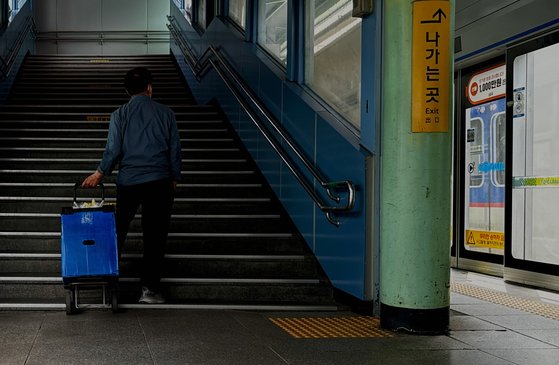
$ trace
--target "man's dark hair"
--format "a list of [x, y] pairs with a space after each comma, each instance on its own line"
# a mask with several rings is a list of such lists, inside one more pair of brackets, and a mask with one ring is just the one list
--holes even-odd
[[135, 95], [143, 92], [147, 90], [148, 85], [152, 83], [152, 79], [151, 72], [147, 68], [143, 67], [138, 67], [132, 69], [128, 71], [125, 77], [125, 89], [129, 95]]

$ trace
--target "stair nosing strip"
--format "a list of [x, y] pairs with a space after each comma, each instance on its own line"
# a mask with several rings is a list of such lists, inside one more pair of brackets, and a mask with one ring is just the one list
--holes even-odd
[[[156, 309], [179, 310], [234, 310], [257, 311], [286, 312], [307, 312], [318, 311], [322, 312], [333, 311], [338, 311], [339, 307], [332, 305], [283, 305], [279, 304], [275, 305], [241, 304], [175, 304], [171, 303], [161, 304], [147, 304], [119, 303], [118, 307], [125, 309]], [[26, 309], [33, 310], [65, 310], [66, 306], [64, 303], [0, 303], [0, 310]]]
[[[97, 121], [73, 120], [0, 120], [0, 125], [3, 123], [30, 123], [47, 124], [51, 123], [70, 124], [82, 124], [89, 125], [92, 123], [97, 123], [105, 125], [105, 124], [109, 124], [109, 120]], [[201, 123], [204, 124], [220, 124], [224, 122], [219, 119], [215, 120], [197, 120], [179, 121], [176, 123], [187, 124]]]
[[[87, 112], [89, 113], [81, 112], [70, 112], [72, 111], [64, 112], [44, 112], [36, 111], [22, 112], [18, 112], [4, 111], [0, 110], [0, 115], [29, 115], [37, 115], [44, 116], [42, 115], [57, 116], [66, 116], [77, 115], [85, 117], [93, 116], [98, 117], [104, 117], [109, 118], [112, 112]], [[175, 116], [184, 116], [213, 115], [217, 115], [217, 112], [196, 112], [174, 112]], [[84, 119], [84, 122], [88, 121]], [[183, 122], [178, 120], [177, 122]]]
[[[108, 128], [76, 128], [72, 129], [68, 128], [0, 128], [0, 131], [7, 132], [43, 132], [82, 133], [108, 133]], [[219, 132], [225, 132], [229, 131], [225, 128], [205, 129], [192, 129], [178, 128], [178, 132], [189, 133], [196, 133]]]
[[[30, 148], [22, 147], [0, 147], [0, 150], [5, 151], [5, 150], [10, 151], [81, 151], [85, 152], [94, 151], [103, 151], [106, 149], [100, 147], [96, 148], [62, 147], [58, 148], [52, 147], [28, 147]], [[182, 148], [182, 152], [237, 152], [241, 150], [238, 148]]]
[[[106, 141], [108, 138], [85, 137], [81, 138], [77, 137], [0, 137], [0, 140], [5, 141], [74, 141], [89, 142]], [[232, 138], [181, 138], [180, 141], [183, 142], [232, 142], [235, 140]]]
[[[303, 255], [207, 255], [185, 254], [165, 254], [164, 258], [173, 260], [188, 259], [221, 260], [254, 260], [263, 261], [267, 260], [290, 261], [303, 261], [307, 258]], [[61, 259], [61, 254], [59, 253], [0, 253], [0, 259]], [[142, 258], [142, 254], [123, 253], [121, 258]]]
[[49, 303], [0, 303], [0, 310], [7, 309], [7, 310], [20, 309], [40, 309], [38, 310], [55, 309], [63, 310], [66, 308], [65, 304]]
[[[210, 284], [219, 283], [259, 284], [319, 284], [321, 279], [271, 279], [226, 278], [161, 278], [162, 283], [194, 283], [202, 284], [206, 283]], [[54, 277], [52, 276], [37, 276], [33, 277], [17, 276], [0, 276], [0, 284], [6, 282], [34, 282], [57, 283], [62, 283], [63, 281], [61, 276]], [[119, 282], [139, 282], [141, 278], [131, 277], [120, 277]]]
[[[98, 162], [102, 159], [98, 158], [19, 158], [0, 158], [0, 162], [77, 162]], [[218, 163], [223, 162], [247, 162], [247, 159], [182, 159], [181, 162], [214, 162]]]
[[[205, 214], [198, 215], [180, 214], [172, 214], [171, 217], [173, 219], [278, 219], [282, 216], [278, 214], [221, 214], [217, 215]], [[60, 217], [60, 214], [54, 213], [0, 213], [0, 217], [4, 217], [45, 218], [56, 218]], [[139, 218], [142, 216], [136, 213], [135, 218]]]
[[[218, 184], [204, 184], [202, 183], [198, 184], [178, 183], [176, 187], [185, 187], [194, 188], [198, 187], [209, 188], [225, 187], [234, 188], [256, 188], [263, 187], [263, 185], [258, 183], [252, 184], [236, 184], [232, 183]], [[12, 182], [7, 183], [0, 183], [0, 186], [15, 187], [55, 187], [73, 187], [75, 183], [30, 183]], [[104, 183], [104, 187], [116, 187], [116, 183]]]
[[[174, 201], [177, 202], [267, 202], [271, 201], [271, 198], [175, 198]], [[73, 197], [14, 197], [10, 196], [8, 197], [0, 196], [0, 201], [69, 201], [69, 202], [73, 201]], [[116, 198], [106, 198], [105, 201], [110, 202], [116, 201]], [[85, 201], [91, 198], [79, 198], [78, 201]]]
[[[118, 104], [61, 104], [57, 105], [47, 104], [4, 104], [0, 106], [0, 112], [4, 108], [8, 107], [13, 108], [28, 108], [30, 107], [38, 109], [39, 108], [55, 108], [59, 107], [70, 108], [113, 108], [117, 109], [122, 105]], [[172, 109], [176, 107], [188, 107], [206, 109], [212, 109], [212, 106], [206, 106], [198, 104], [169, 104], [168, 107]]]
[[331, 311], [338, 311], [339, 307], [332, 305], [283, 305], [279, 304], [275, 305], [239, 304], [119, 304], [119, 308], [130, 309], [166, 309], [170, 310], [174, 309], [181, 310], [187, 309], [188, 310], [232, 310], [284, 312], [311, 312], [322, 311], [326, 312]]
[[[26, 170], [18, 170], [7, 169], [3, 170], [0, 170], [0, 173], [13, 173], [36, 174], [89, 174], [93, 171], [89, 170]], [[252, 170], [226, 171], [222, 170], [218, 171], [205, 170], [203, 171], [186, 171], [182, 172], [182, 176], [195, 175], [202, 175], [206, 174], [217, 175], [243, 174], [244, 175], [249, 174], [253, 174], [256, 172]], [[112, 172], [117, 175], [118, 171], [116, 170]]]
[[[196, 237], [211, 237], [216, 238], [220, 237], [231, 238], [289, 238], [294, 235], [291, 233], [212, 233], [205, 233], [201, 232], [195, 233], [191, 232], [187, 233], [181, 233], [173, 232], [168, 234], [168, 237], [183, 237], [187, 238]], [[0, 236], [14, 236], [51, 237], [60, 237], [62, 233], [58, 232], [19, 232], [11, 231], [13, 232], [1, 231]], [[141, 233], [133, 232], [128, 234], [129, 237], [142, 237]]]

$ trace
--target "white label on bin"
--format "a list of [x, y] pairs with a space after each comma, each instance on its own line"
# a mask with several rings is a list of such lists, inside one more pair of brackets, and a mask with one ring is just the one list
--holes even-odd
[[81, 224], [93, 224], [93, 213], [91, 212], [86, 212], [82, 214], [81, 220]]

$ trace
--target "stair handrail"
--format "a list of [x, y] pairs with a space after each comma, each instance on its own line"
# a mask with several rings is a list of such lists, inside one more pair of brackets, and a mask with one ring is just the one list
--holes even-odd
[[[340, 227], [340, 222], [333, 213], [347, 212], [353, 209], [355, 202], [355, 186], [350, 180], [336, 181], [327, 181], [316, 167], [300, 150], [271, 114], [232, 68], [228, 62], [213, 45], [209, 46], [199, 58], [195, 54], [192, 48], [175, 24], [174, 16], [166, 16], [169, 22], [167, 26], [175, 42], [183, 54], [196, 79], [200, 80], [208, 69], [208, 65], [212, 66], [255, 125], [260, 131], [308, 194], [317, 206], [325, 215], [328, 221], [336, 227]], [[326, 192], [328, 197], [337, 203], [341, 201], [341, 197], [333, 192], [345, 188], [347, 192], [347, 203], [343, 205], [327, 205], [291, 160], [285, 150], [276, 140], [263, 124], [260, 119], [252, 109], [238, 89], [240, 89], [253, 106], [261, 113], [282, 139]], [[232, 84], [231, 79], [235, 82], [236, 87]]]
[[21, 48], [30, 31], [35, 35], [37, 31], [36, 30], [36, 26], [34, 20], [32, 16], [28, 16], [26, 19], [24, 24], [13, 45], [9, 48], [8, 53], [6, 58], [0, 56], [0, 71], [2, 74], [2, 79], [7, 78], [13, 66]]
[[91, 41], [103, 43], [105, 42], [116, 41], [120, 42], [125, 41], [134, 42], [132, 41], [149, 42], [169, 42], [169, 32], [165, 30], [124, 30], [120, 31], [42, 31], [37, 33], [37, 41], [53, 41], [57, 42], [74, 41], [86, 42]]

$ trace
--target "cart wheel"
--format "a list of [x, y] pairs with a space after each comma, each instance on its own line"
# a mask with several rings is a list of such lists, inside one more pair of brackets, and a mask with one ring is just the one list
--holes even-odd
[[111, 290], [111, 301], [112, 311], [113, 313], [117, 313], [118, 311], [118, 293], [116, 289], [112, 289], [114, 290]]
[[67, 289], [65, 290], [66, 308], [66, 314], [69, 315], [76, 313], [74, 291], [71, 289]]

